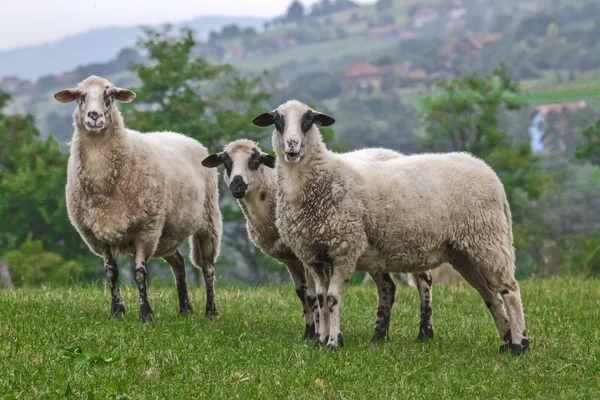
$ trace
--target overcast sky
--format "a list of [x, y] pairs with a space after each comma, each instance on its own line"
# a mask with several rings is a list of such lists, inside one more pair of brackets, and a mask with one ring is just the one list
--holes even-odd
[[[281, 15], [292, 0], [0, 0], [0, 51], [8, 49], [39, 44], [51, 41], [95, 28], [110, 26], [133, 26], [143, 24], [156, 24], [186, 20], [203, 15], [216, 15], [270, 17]], [[318, 0], [300, 0], [306, 5], [311, 5]], [[371, 3], [375, 0], [358, 0], [359, 3]]]

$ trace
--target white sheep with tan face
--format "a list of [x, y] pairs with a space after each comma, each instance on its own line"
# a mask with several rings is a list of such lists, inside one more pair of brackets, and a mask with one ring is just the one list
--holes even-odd
[[[330, 327], [320, 327], [319, 335], [335, 351], [344, 343], [340, 326], [340, 309], [345, 285], [355, 270], [379, 272], [425, 272], [448, 261], [481, 294], [492, 315], [502, 341], [501, 352], [509, 348], [516, 355], [522, 354], [529, 346], [526, 331], [519, 286], [514, 276], [514, 255], [511, 214], [502, 183], [492, 169], [482, 161], [466, 153], [422, 154], [395, 158], [385, 161], [356, 160], [327, 150], [317, 126], [328, 126], [334, 123], [333, 118], [313, 110], [298, 101], [293, 100], [255, 118], [253, 122], [259, 126], [276, 125], [271, 138], [278, 161], [276, 167], [278, 175], [277, 226], [282, 238], [304, 264], [309, 266], [318, 287], [324, 284], [323, 262], [332, 263], [332, 272], [327, 292]], [[503, 307], [503, 299], [510, 315], [510, 322]]]
[[222, 227], [217, 188], [218, 177], [216, 172], [203, 168], [199, 162], [209, 154], [203, 145], [193, 139], [181, 134], [170, 132], [141, 133], [124, 127], [124, 123], [115, 101], [128, 102], [136, 97], [132, 91], [116, 87], [102, 77], [90, 76], [74, 88], [59, 91], [53, 96], [62, 103], [77, 102], [73, 116], [75, 128], [71, 142], [67, 173], [66, 197], [69, 216], [72, 223], [92, 251], [103, 258], [112, 296], [111, 317], [124, 316], [125, 310], [118, 286], [118, 268], [114, 259], [117, 254], [134, 255], [135, 276], [140, 298], [140, 321], [151, 321], [154, 316], [147, 297], [146, 264], [151, 257], [163, 258], [170, 264], [176, 281], [181, 314], [191, 310], [186, 283], [185, 263], [177, 248], [188, 238], [190, 242], [192, 263], [203, 270], [207, 293], [206, 316], [217, 314], [214, 302], [214, 264], [219, 252]]

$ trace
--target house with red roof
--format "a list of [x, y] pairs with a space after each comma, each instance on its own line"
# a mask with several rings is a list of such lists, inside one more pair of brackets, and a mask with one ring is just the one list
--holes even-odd
[[381, 69], [369, 62], [363, 59], [357, 61], [342, 72], [342, 84], [346, 89], [355, 90], [358, 88], [365, 89], [370, 87], [371, 88], [378, 91], [381, 89], [381, 84], [383, 76], [383, 73]]

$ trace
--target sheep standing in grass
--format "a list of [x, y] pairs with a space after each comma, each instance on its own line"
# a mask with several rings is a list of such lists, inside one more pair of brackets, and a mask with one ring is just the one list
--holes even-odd
[[[304, 339], [313, 339], [321, 321], [329, 317], [319, 315], [314, 281], [310, 275], [306, 276], [304, 267], [290, 248], [282, 242], [276, 226], [277, 173], [274, 169], [276, 164], [276, 158], [264, 153], [255, 142], [246, 139], [242, 139], [227, 144], [221, 153], [211, 155], [202, 161], [203, 166], [215, 168], [224, 163], [225, 168], [224, 179], [246, 216], [249, 238], [261, 251], [285, 264], [294, 282], [297, 295], [302, 305], [305, 322]], [[379, 310], [384, 312], [388, 319], [378, 318], [374, 339], [382, 339], [387, 337], [391, 307], [395, 293], [395, 286], [387, 273], [373, 273], [373, 277], [377, 284], [379, 295]], [[355, 151], [346, 154], [350, 157], [377, 160], [384, 160], [402, 156], [402, 154], [390, 150], [374, 148]], [[423, 298], [421, 303], [425, 310], [431, 310], [431, 297], [427, 296], [429, 303]], [[423, 279], [414, 278], [418, 284], [427, 280], [426, 273], [422, 273]], [[390, 310], [386, 310], [389, 304]]]
[[53, 96], [62, 103], [78, 102], [73, 115], [75, 131], [71, 142], [67, 173], [66, 198], [70, 220], [91, 250], [103, 258], [112, 296], [111, 316], [124, 316], [125, 310], [118, 286], [118, 268], [114, 259], [117, 254], [132, 254], [135, 262], [135, 279], [138, 287], [140, 305], [139, 318], [141, 322], [152, 321], [153, 315], [147, 295], [146, 264], [151, 257], [163, 258], [171, 265], [178, 292], [180, 313], [192, 310], [188, 296], [184, 259], [177, 249], [189, 237], [193, 264], [202, 269], [206, 286], [206, 317], [217, 313], [214, 301], [214, 264], [218, 255], [222, 230], [222, 221], [218, 202], [217, 173], [201, 167], [197, 161], [209, 155], [205, 147], [193, 139], [177, 133], [167, 132], [142, 133], [125, 128], [121, 114], [114, 101], [129, 102], [134, 99], [135, 93], [114, 86], [101, 77], [90, 76], [74, 88], [60, 91]]
[[[514, 276], [514, 255], [511, 214], [502, 183], [492, 169], [482, 161], [466, 153], [430, 154], [413, 155], [379, 162], [350, 160], [327, 150], [316, 125], [329, 126], [335, 122], [333, 118], [313, 110], [299, 102], [293, 100], [255, 118], [253, 122], [260, 127], [275, 124], [272, 140], [277, 157], [278, 186], [277, 224], [280, 235], [302, 262], [310, 266], [315, 279], [322, 280], [321, 262], [331, 263], [331, 278], [327, 294], [330, 327], [324, 338], [331, 349], [336, 350], [344, 344], [340, 326], [340, 309], [344, 288], [355, 269], [391, 272], [419, 272], [429, 270], [449, 261], [482, 296], [492, 315], [502, 341], [501, 352], [509, 348], [516, 356], [521, 354], [530, 346], [527, 338], [519, 285]], [[510, 317], [509, 322], [501, 299], [505, 301]]]

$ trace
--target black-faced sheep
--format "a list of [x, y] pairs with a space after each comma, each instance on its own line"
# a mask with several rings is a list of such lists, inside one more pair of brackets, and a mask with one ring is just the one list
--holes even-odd
[[[275, 125], [272, 141], [278, 160], [277, 166], [278, 178], [277, 225], [281, 236], [303, 263], [310, 265], [317, 279], [321, 279], [319, 263], [331, 262], [332, 272], [327, 297], [330, 319], [328, 346], [336, 351], [344, 342], [340, 327], [340, 309], [344, 288], [355, 269], [391, 272], [417, 272], [430, 270], [448, 261], [480, 292], [494, 319], [502, 342], [501, 351], [510, 348], [514, 354], [521, 355], [529, 346], [526, 331], [519, 286], [514, 276], [514, 255], [511, 214], [502, 183], [492, 169], [482, 161], [466, 153], [428, 154], [413, 155], [384, 161], [368, 161], [350, 160], [326, 149], [317, 125], [330, 126], [335, 122], [333, 118], [313, 110], [299, 102], [293, 100], [255, 118], [253, 122], [259, 126]], [[506, 303], [510, 317], [510, 322], [503, 307], [502, 297]]]
[[139, 319], [143, 322], [152, 320], [153, 314], [147, 295], [146, 264], [151, 257], [163, 258], [171, 265], [178, 292], [180, 312], [184, 313], [191, 310], [186, 283], [185, 264], [177, 248], [189, 237], [193, 264], [202, 269], [206, 286], [206, 315], [211, 316], [217, 313], [214, 301], [214, 265], [219, 252], [222, 229], [221, 215], [218, 203], [217, 173], [199, 166], [199, 161], [209, 155], [205, 147], [193, 139], [181, 134], [170, 132], [141, 133], [124, 127], [124, 123], [115, 101], [130, 102], [136, 96], [132, 91], [115, 87], [102, 77], [90, 76], [75, 87], [57, 92], [54, 96], [61, 103], [78, 102], [73, 115], [75, 129], [71, 143], [67, 174], [66, 194], [68, 213], [72, 223], [92, 251], [103, 258], [112, 296], [111, 316], [124, 316], [125, 310], [118, 287], [118, 270], [115, 260], [117, 254], [133, 255], [135, 263], [135, 280], [138, 287], [140, 304]]

